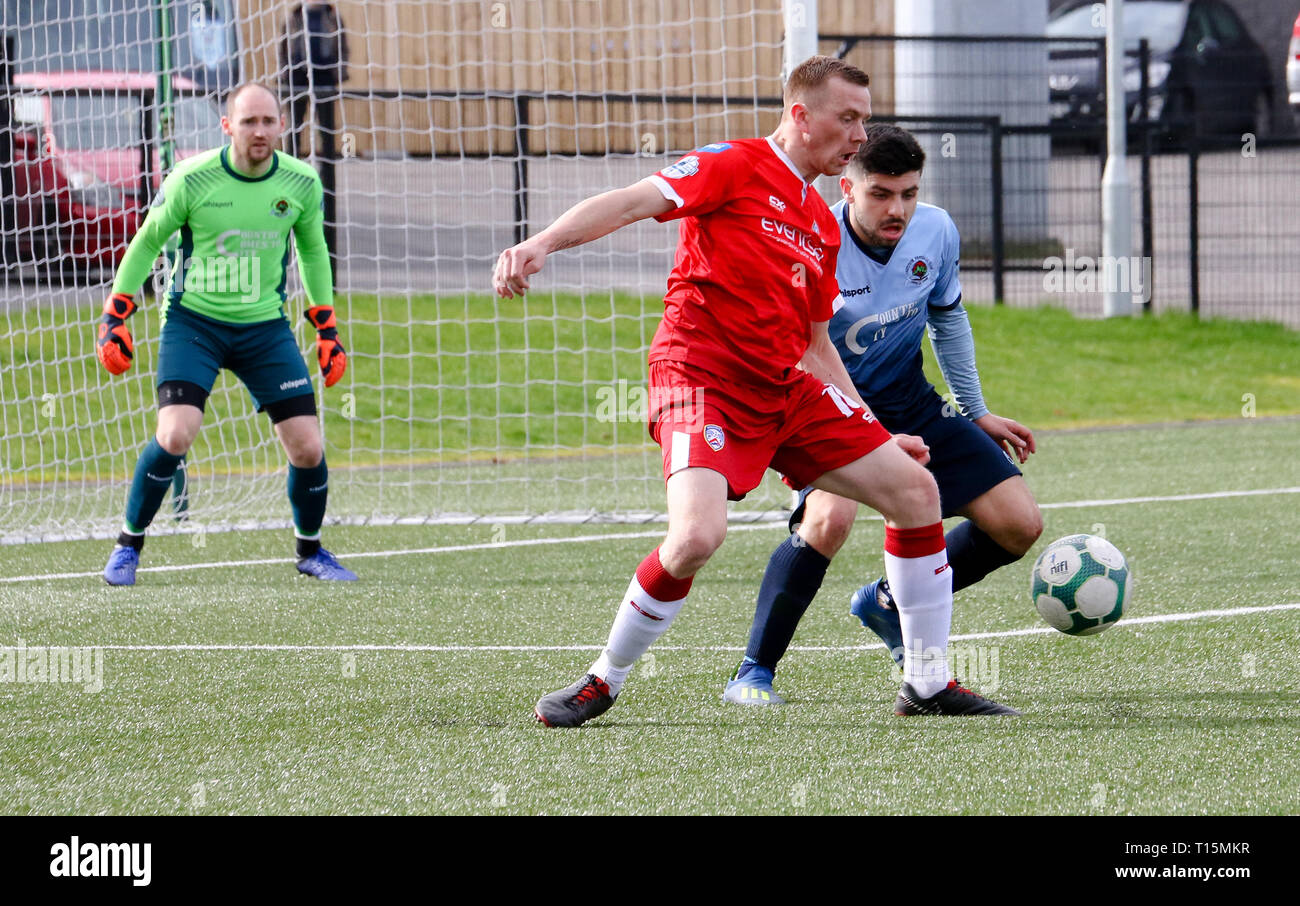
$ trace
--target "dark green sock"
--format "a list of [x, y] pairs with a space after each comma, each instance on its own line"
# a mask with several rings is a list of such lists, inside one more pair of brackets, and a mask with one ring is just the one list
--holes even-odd
[[178, 465], [184, 456], [170, 454], [159, 444], [156, 438], [151, 438], [139, 457], [129, 492], [125, 515], [126, 524], [135, 532], [143, 532], [155, 516], [171, 484]]
[[315, 536], [319, 534], [326, 509], [328, 486], [328, 469], [323, 456], [318, 466], [308, 468], [301, 468], [290, 465], [288, 471], [287, 490], [293, 514], [293, 520], [298, 536]]

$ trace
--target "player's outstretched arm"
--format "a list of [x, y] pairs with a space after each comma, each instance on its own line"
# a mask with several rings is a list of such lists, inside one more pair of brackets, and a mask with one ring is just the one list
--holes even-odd
[[528, 278], [541, 270], [546, 257], [553, 252], [591, 242], [630, 224], [668, 212], [675, 207], [674, 202], [665, 198], [651, 182], [641, 181], [630, 186], [593, 196], [573, 206], [542, 232], [502, 252], [494, 270], [493, 285], [496, 292], [505, 299], [524, 294], [530, 287]]

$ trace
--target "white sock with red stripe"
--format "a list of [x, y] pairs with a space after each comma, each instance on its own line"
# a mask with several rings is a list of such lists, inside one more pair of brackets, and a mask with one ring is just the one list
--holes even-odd
[[884, 560], [891, 593], [898, 608], [904, 644], [903, 678], [925, 699], [946, 688], [949, 678], [946, 650], [950, 631], [952, 610], [952, 573], [948, 563], [942, 522], [933, 525], [907, 529], [886, 527]]
[[657, 547], [638, 567], [619, 608], [605, 648], [589, 670], [608, 684], [611, 696], [617, 695], [634, 664], [667, 629], [680, 610], [694, 578], [676, 579], [662, 567]]

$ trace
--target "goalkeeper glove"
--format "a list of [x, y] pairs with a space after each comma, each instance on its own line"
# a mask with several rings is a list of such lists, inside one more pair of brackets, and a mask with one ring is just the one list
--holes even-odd
[[114, 293], [104, 303], [103, 314], [97, 328], [97, 356], [102, 365], [113, 375], [122, 374], [130, 368], [133, 358], [133, 342], [131, 334], [125, 323], [125, 319], [135, 312], [136, 306], [130, 294]]
[[305, 316], [317, 330], [317, 347], [319, 368], [326, 387], [331, 387], [340, 380], [346, 368], [347, 362], [346, 351], [338, 339], [334, 309], [327, 305], [318, 305], [306, 309]]

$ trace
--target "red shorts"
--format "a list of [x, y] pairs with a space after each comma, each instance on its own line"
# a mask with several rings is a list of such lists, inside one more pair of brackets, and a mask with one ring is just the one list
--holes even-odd
[[837, 389], [803, 371], [793, 370], [790, 382], [767, 389], [728, 382], [684, 363], [663, 360], [649, 363], [649, 432], [662, 448], [665, 479], [687, 466], [716, 470], [728, 480], [728, 499], [739, 500], [760, 484], [764, 470], [770, 466], [787, 476], [787, 483], [801, 489], [829, 471], [852, 462], [888, 441], [892, 435], [871, 415]]

